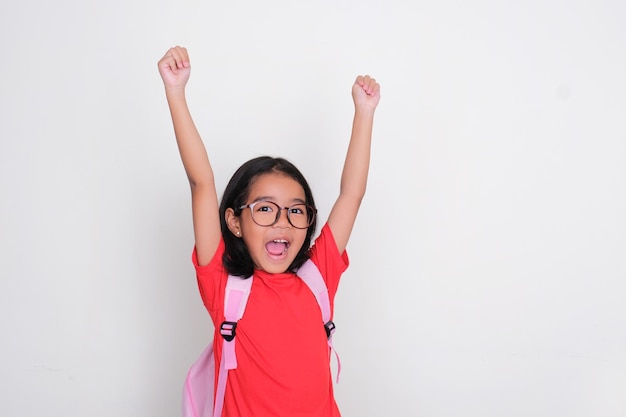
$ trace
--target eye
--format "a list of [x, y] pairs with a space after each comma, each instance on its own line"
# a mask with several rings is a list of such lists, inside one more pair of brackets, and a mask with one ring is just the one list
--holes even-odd
[[263, 212], [271, 212], [275, 210], [272, 203], [258, 203], [255, 208], [256, 210], [254, 211]]
[[304, 206], [302, 205], [297, 205], [299, 206], [294, 206], [289, 209], [289, 212], [292, 214], [300, 215], [305, 213]]

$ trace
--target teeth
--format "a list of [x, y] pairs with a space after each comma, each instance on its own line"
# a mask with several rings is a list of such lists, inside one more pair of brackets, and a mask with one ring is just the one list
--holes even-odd
[[281, 243], [285, 245], [282, 253], [285, 254], [287, 251], [289, 247], [289, 243], [287, 240], [283, 239], [277, 239], [272, 241], [275, 243]]

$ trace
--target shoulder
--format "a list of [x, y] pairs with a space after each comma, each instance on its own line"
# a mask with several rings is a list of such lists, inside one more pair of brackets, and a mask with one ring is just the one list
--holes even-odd
[[192, 254], [192, 263], [195, 269], [198, 286], [203, 303], [213, 318], [223, 310], [223, 303], [225, 287], [227, 281], [228, 275], [223, 265], [222, 258], [225, 250], [224, 241], [220, 239], [217, 250], [208, 264], [200, 266], [198, 263], [196, 247], [194, 247]]
[[310, 252], [311, 259], [319, 266], [318, 262], [328, 261], [337, 262], [342, 265], [344, 270], [349, 266], [349, 259], [346, 251], [345, 250], [340, 254], [330, 226], [326, 223], [322, 228], [319, 236], [315, 240]]
[[340, 276], [343, 274], [349, 265], [349, 259], [346, 251], [339, 253], [332, 231], [327, 222], [322, 228], [320, 234], [316, 239], [310, 251], [310, 259], [317, 267], [325, 280], [329, 290], [333, 295], [336, 290]]

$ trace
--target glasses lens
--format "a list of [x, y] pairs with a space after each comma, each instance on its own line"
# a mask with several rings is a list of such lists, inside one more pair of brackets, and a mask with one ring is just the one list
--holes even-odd
[[280, 213], [280, 209], [278, 205], [272, 202], [261, 201], [250, 205], [252, 216], [254, 222], [261, 226], [271, 226], [276, 222], [277, 218]]
[[304, 229], [310, 226], [312, 222], [314, 213], [312, 208], [304, 204], [297, 204], [288, 208], [288, 214], [289, 220], [292, 225], [297, 228]]

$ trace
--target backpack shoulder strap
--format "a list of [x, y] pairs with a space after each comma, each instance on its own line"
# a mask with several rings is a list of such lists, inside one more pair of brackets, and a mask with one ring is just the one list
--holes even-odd
[[322, 313], [322, 318], [325, 324], [332, 319], [331, 315], [330, 302], [327, 287], [319, 270], [315, 264], [309, 259], [298, 269], [297, 274], [306, 284], [310, 288], [318, 303]]
[[228, 370], [237, 368], [237, 363], [235, 349], [235, 341], [237, 322], [242, 318], [252, 288], [253, 277], [245, 278], [229, 275], [226, 286], [224, 304], [224, 312], [225, 320], [221, 325], [219, 332], [223, 339], [223, 347], [219, 370], [218, 382], [216, 390], [213, 417], [221, 417], [226, 386]]
[[332, 344], [332, 336], [335, 330], [335, 325], [332, 319], [328, 289], [324, 280], [317, 266], [309, 259], [298, 269], [297, 274], [305, 283], [309, 287], [316, 299], [321, 311], [323, 321], [327, 336], [329, 349], [334, 352], [336, 357], [338, 366], [337, 373], [337, 383], [339, 378], [341, 367], [339, 356]]

